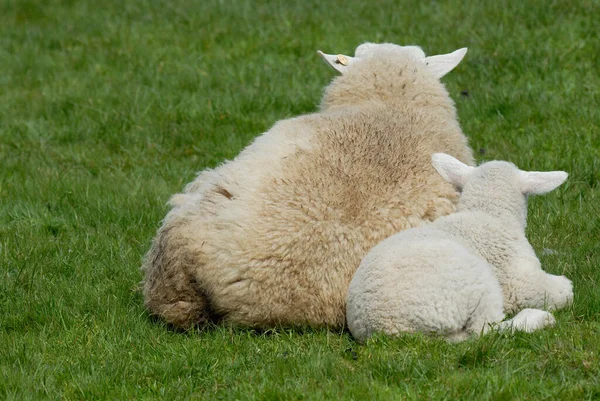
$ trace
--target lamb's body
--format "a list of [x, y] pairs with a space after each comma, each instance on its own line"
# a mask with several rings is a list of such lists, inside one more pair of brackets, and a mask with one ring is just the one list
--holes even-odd
[[[517, 168], [508, 163], [492, 162], [478, 168], [462, 195], [459, 205], [459, 212], [441, 218], [431, 224], [401, 232], [383, 241], [372, 249], [363, 260], [349, 287], [347, 311], [348, 326], [355, 337], [361, 342], [375, 332], [393, 333], [418, 331], [442, 334], [453, 339], [464, 339], [470, 334], [477, 334], [488, 329], [488, 324], [499, 322], [504, 318], [504, 313], [513, 313], [525, 308], [553, 308], [565, 306], [572, 298], [572, 287], [569, 279], [545, 273], [524, 233], [526, 210], [526, 197], [519, 192]], [[552, 316], [541, 311], [534, 316], [530, 309], [514, 322], [518, 328], [529, 330], [554, 322]]]
[[333, 82], [327, 90], [320, 112], [280, 122], [257, 139], [232, 161], [212, 170], [205, 171], [170, 203], [174, 206], [167, 216], [145, 260], [144, 296], [148, 309], [174, 325], [185, 327], [218, 317], [232, 323], [264, 327], [276, 324], [306, 324], [316, 326], [340, 326], [344, 324], [347, 287], [361, 259], [372, 246], [394, 233], [453, 212], [458, 198], [458, 192], [431, 168], [430, 153], [444, 151], [471, 165], [471, 152], [457, 122], [453, 104], [442, 84], [427, 73], [419, 62], [403, 54], [385, 51], [382, 57], [362, 60]]
[[396, 235], [377, 245], [364, 259], [350, 284], [347, 313], [349, 328], [356, 339], [363, 341], [375, 332], [382, 332], [393, 335], [403, 332], [415, 332], [436, 333], [453, 338], [464, 338], [463, 333], [481, 330], [487, 321], [501, 321], [504, 317], [502, 310], [502, 291], [488, 263], [459, 241], [450, 240], [444, 236], [421, 238], [412, 235], [406, 236]]

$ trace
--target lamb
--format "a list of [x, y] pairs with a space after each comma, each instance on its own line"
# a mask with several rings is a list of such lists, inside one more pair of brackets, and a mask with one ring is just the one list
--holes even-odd
[[377, 331], [394, 336], [401, 332], [417, 332], [436, 333], [452, 341], [459, 341], [488, 331], [492, 324], [501, 322], [506, 314], [523, 310], [512, 319], [495, 325], [496, 329], [532, 331], [555, 323], [553, 316], [540, 308], [551, 310], [564, 307], [573, 300], [572, 282], [565, 277], [546, 274], [525, 235], [527, 208], [527, 195], [547, 193], [561, 185], [567, 177], [566, 172], [524, 172], [509, 162], [493, 161], [474, 167], [468, 166], [451, 156], [437, 153], [432, 156], [432, 164], [442, 177], [462, 190], [457, 213], [442, 217], [430, 224], [400, 232], [379, 243], [363, 259], [349, 286], [347, 302], [347, 322], [352, 335], [361, 343]]
[[394, 233], [455, 211], [459, 193], [434, 172], [429, 160], [432, 152], [446, 152], [469, 164], [473, 164], [472, 152], [459, 126], [453, 102], [439, 79], [457, 65], [465, 55], [466, 49], [427, 58], [420, 47], [365, 43], [356, 48], [355, 57], [319, 54], [342, 74], [327, 87], [318, 112], [278, 122], [270, 130], [258, 137], [234, 159], [214, 169], [207, 169], [170, 201], [172, 207], [163, 222], [144, 261], [143, 295], [147, 309], [174, 327], [185, 329], [211, 322], [257, 327], [271, 327], [275, 325], [307, 325], [315, 327], [342, 327], [345, 323], [345, 304], [348, 285], [362, 258], [372, 246]]

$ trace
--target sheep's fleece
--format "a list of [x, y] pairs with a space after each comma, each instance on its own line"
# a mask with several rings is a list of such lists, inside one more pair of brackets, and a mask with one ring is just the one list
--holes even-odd
[[354, 57], [319, 54], [342, 74], [327, 87], [318, 112], [278, 122], [270, 130], [258, 137], [233, 160], [203, 172], [170, 202], [172, 208], [164, 220], [144, 261], [145, 278], [143, 284], [145, 304], [149, 311], [176, 327], [185, 328], [211, 321], [258, 327], [278, 325], [344, 326], [347, 287], [363, 256], [377, 243], [400, 230], [419, 225], [455, 211], [458, 192], [435, 172], [430, 163], [430, 155], [435, 152], [446, 152], [469, 164], [473, 164], [472, 153], [459, 126], [453, 102], [439, 78], [454, 68], [467, 52], [464, 48], [449, 54], [427, 57], [419, 47], [365, 43], [357, 48]]
[[[436, 333], [455, 341], [465, 339], [472, 334], [477, 335], [490, 329], [492, 322], [499, 329], [532, 331], [555, 323], [552, 314], [536, 308], [550, 309], [563, 307], [573, 300], [572, 283], [566, 277], [547, 274], [541, 269], [541, 265], [525, 235], [528, 194], [540, 194], [556, 189], [568, 176], [563, 172], [526, 172], [507, 162], [492, 161], [475, 168], [464, 164], [449, 155], [437, 154], [433, 156], [433, 165], [445, 179], [462, 189], [458, 212], [441, 218], [428, 225], [403, 231], [383, 241], [372, 249], [362, 261], [349, 286], [347, 308], [348, 327], [357, 340], [363, 341], [376, 332], [395, 335], [401, 332], [415, 332]], [[521, 310], [513, 319], [500, 323], [505, 317], [504, 313], [513, 313]]]

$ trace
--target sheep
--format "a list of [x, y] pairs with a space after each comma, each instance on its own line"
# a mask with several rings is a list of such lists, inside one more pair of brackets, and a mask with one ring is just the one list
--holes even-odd
[[[476, 167], [469, 166], [449, 155], [437, 153], [432, 156], [432, 164], [442, 177], [462, 191], [456, 213], [442, 217], [430, 224], [400, 232], [380, 242], [365, 256], [350, 283], [347, 298], [347, 321], [350, 332], [361, 343], [377, 332], [395, 335], [404, 332], [421, 332], [438, 334], [452, 341], [466, 340], [469, 336], [487, 332], [495, 322], [498, 330], [520, 330], [530, 332], [555, 323], [554, 317], [547, 310], [564, 307], [573, 300], [572, 282], [565, 277], [546, 274], [525, 235], [528, 195], [545, 193], [554, 190], [566, 180], [568, 174], [562, 171], [548, 172], [527, 172], [519, 170], [514, 164], [502, 161], [492, 161]], [[501, 323], [507, 313], [514, 313], [524, 309], [512, 319]]]
[[236, 157], [214, 169], [205, 169], [179, 194], [172, 197], [171, 206], [144, 260], [143, 296], [147, 310], [176, 328], [186, 329], [212, 322], [254, 327], [271, 327], [275, 325], [339, 328], [345, 325], [345, 302], [348, 285], [362, 258], [372, 246], [394, 233], [455, 211], [459, 192], [435, 173], [428, 160], [432, 152], [446, 152], [469, 164], [473, 164], [472, 152], [458, 122], [453, 102], [439, 79], [457, 65], [465, 55], [466, 49], [427, 58], [419, 47], [364, 43], [357, 48], [354, 57], [319, 54], [341, 74], [326, 89], [318, 112], [277, 122], [272, 128], [257, 138]]

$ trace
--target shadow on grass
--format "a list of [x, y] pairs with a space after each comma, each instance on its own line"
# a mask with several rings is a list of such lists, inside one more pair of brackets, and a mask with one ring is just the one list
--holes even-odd
[[235, 334], [249, 334], [255, 337], [268, 338], [275, 338], [283, 336], [298, 335], [312, 335], [335, 334], [340, 336], [345, 335], [352, 337], [347, 327], [341, 328], [335, 328], [279, 325], [270, 328], [237, 326], [226, 322], [221, 318], [216, 318], [209, 322], [196, 324], [192, 327], [186, 329], [167, 323], [158, 316], [150, 313], [147, 309], [143, 313], [145, 318], [149, 323], [163, 327], [167, 331], [184, 335], [193, 336], [209, 333], [225, 329]]

